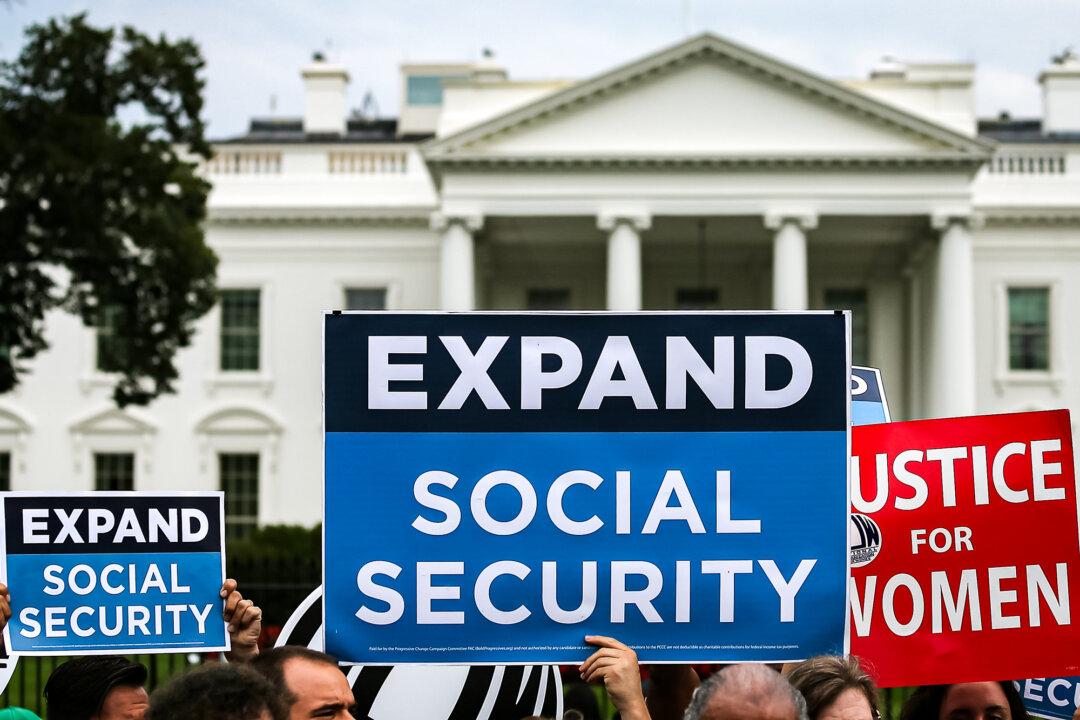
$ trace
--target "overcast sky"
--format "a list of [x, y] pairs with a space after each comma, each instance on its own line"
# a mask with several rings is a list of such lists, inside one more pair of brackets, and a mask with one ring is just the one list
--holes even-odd
[[250, 117], [270, 115], [271, 97], [276, 97], [277, 116], [302, 114], [302, 89], [298, 71], [314, 50], [323, 50], [351, 71], [350, 106], [358, 106], [367, 90], [373, 92], [382, 115], [396, 115], [399, 98], [397, 67], [403, 61], [474, 60], [489, 46], [515, 78], [583, 78], [675, 42], [688, 34], [709, 30], [830, 77], [863, 77], [884, 54], [907, 60], [948, 60], [977, 62], [978, 112], [985, 117], [1006, 108], [1015, 116], [1035, 116], [1041, 112], [1037, 75], [1053, 55], [1069, 45], [1080, 47], [1080, 0], [359, 0], [354, 2], [199, 0], [177, 2], [122, 0], [11, 0], [0, 4], [0, 58], [12, 58], [22, 45], [22, 28], [45, 18], [87, 10], [93, 24], [132, 24], [145, 32], [194, 37], [207, 59], [206, 113], [212, 138], [242, 133]]

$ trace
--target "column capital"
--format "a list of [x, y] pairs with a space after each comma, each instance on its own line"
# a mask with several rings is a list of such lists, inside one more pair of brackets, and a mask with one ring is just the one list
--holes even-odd
[[932, 214], [930, 219], [932, 228], [938, 231], [944, 231], [954, 225], [961, 225], [969, 230], [976, 230], [982, 227], [985, 222], [985, 214], [972, 211], [939, 211]]
[[483, 228], [484, 220], [484, 216], [479, 213], [470, 213], [466, 212], [458, 213], [445, 213], [441, 211], [437, 211], [431, 214], [430, 223], [431, 230], [441, 231], [453, 224], [458, 224], [471, 233], [476, 232]]
[[598, 229], [611, 232], [618, 224], [625, 224], [640, 232], [648, 230], [651, 226], [652, 217], [647, 211], [622, 211], [614, 210], [612, 211], [601, 211], [597, 216], [597, 225]]
[[789, 223], [797, 225], [802, 231], [808, 231], [816, 228], [818, 224], [818, 217], [816, 213], [804, 210], [796, 211], [775, 210], [773, 211], [767, 211], [764, 215], [763, 221], [766, 228], [772, 230], [778, 230], [785, 224]]

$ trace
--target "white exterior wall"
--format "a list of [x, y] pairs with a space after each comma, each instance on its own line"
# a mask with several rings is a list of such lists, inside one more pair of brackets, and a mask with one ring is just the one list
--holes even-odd
[[[179, 378], [176, 395], [164, 396], [147, 407], [130, 409], [125, 414], [147, 420], [148, 427], [137, 427], [113, 417], [79, 431], [79, 422], [109, 410], [112, 387], [109, 378], [94, 372], [94, 335], [75, 318], [57, 312], [48, 320], [50, 348], [35, 361], [34, 370], [17, 391], [0, 399], [0, 411], [16, 409], [32, 423], [21, 448], [14, 448], [13, 489], [93, 489], [93, 451], [136, 452], [136, 489], [218, 489], [216, 452], [260, 452], [260, 522], [313, 524], [321, 519], [321, 321], [323, 310], [343, 308], [345, 287], [386, 286], [388, 306], [395, 309], [436, 309], [438, 254], [435, 234], [425, 227], [301, 225], [212, 225], [207, 232], [209, 243], [220, 256], [219, 287], [262, 289], [261, 368], [258, 373], [222, 373], [218, 371], [219, 312], [216, 308], [201, 320], [195, 342], [178, 355]], [[0, 433], [0, 450], [15, 444], [11, 433]]]
[[[606, 304], [607, 235], [598, 222], [603, 215], [640, 218], [643, 308], [671, 308], [677, 288], [717, 285], [724, 308], [768, 308], [772, 300], [772, 233], [764, 218], [783, 213], [812, 216], [807, 235], [809, 306], [822, 307], [826, 288], [867, 287], [871, 362], [882, 368], [895, 418], [924, 417], [933, 406], [936, 246], [931, 217], [971, 214], [987, 222], [974, 230], [974, 301], [976, 404], [980, 413], [1080, 405], [1080, 333], [1070, 313], [1080, 306], [1080, 145], [1003, 145], [977, 178], [961, 165], [931, 165], [899, 169], [882, 165], [697, 167], [692, 169], [616, 163], [586, 168], [571, 165], [451, 168], [435, 185], [419, 148], [409, 144], [224, 144], [207, 171], [213, 184], [206, 238], [220, 256], [220, 286], [262, 288], [262, 369], [254, 374], [221, 374], [218, 369], [219, 311], [202, 318], [194, 345], [179, 354], [177, 394], [120, 413], [111, 408], [111, 380], [94, 372], [94, 335], [75, 318], [56, 312], [48, 320], [49, 348], [17, 390], [0, 398], [0, 451], [11, 451], [14, 489], [90, 489], [93, 451], [135, 452], [137, 489], [217, 488], [217, 451], [259, 452], [263, 460], [260, 521], [312, 524], [321, 518], [321, 312], [342, 306], [345, 286], [386, 287], [390, 309], [437, 309], [440, 303], [441, 235], [427, 224], [434, 212], [473, 237], [478, 308], [523, 309], [529, 288], [570, 288], [574, 307], [600, 310]], [[664, 157], [798, 153], [891, 155], [925, 150], [926, 140], [754, 78], [709, 59], [662, 74], [477, 144], [470, 150], [505, 157], [597, 154]], [[1040, 283], [1052, 287], [1052, 371], [1022, 376], [1007, 372], [1005, 289], [1010, 283]], [[450, 89], [447, 95], [463, 114], [486, 118], [498, 105], [480, 88]], [[696, 222], [708, 217], [705, 269], [702, 274]], [[927, 95], [918, 100], [950, 112], [961, 108]], [[436, 114], [412, 117], [435, 128]]]

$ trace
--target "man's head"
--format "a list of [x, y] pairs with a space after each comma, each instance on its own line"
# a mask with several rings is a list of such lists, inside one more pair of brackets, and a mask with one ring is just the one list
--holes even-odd
[[260, 654], [250, 663], [250, 667], [260, 673], [282, 692], [285, 701], [289, 708], [288, 720], [308, 720], [315, 718], [330, 720], [351, 720], [350, 708], [355, 704], [353, 693], [345, 675], [334, 658], [329, 655], [300, 646], [283, 646]]
[[147, 677], [147, 668], [122, 656], [80, 656], [61, 664], [51, 674], [42, 692], [46, 701], [46, 720], [142, 720], [148, 704], [148, 696], [143, 686]]
[[762, 665], [739, 664], [726, 667], [712, 676], [696, 690], [685, 716], [685, 720], [807, 720], [805, 699], [778, 673]]
[[201, 720], [286, 720], [289, 716], [279, 693], [266, 678], [246, 667], [226, 664], [213, 664], [180, 676], [154, 692], [145, 720], [190, 720], [194, 718]]

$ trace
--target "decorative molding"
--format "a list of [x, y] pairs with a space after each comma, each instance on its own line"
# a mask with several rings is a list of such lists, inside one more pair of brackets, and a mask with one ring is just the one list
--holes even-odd
[[980, 164], [988, 158], [996, 144], [984, 139], [971, 137], [950, 128], [905, 111], [840, 84], [712, 34], [704, 33], [647, 56], [545, 96], [533, 102], [447, 136], [430, 140], [420, 146], [422, 154], [431, 161], [459, 154], [464, 149], [477, 143], [581, 106], [592, 99], [623, 90], [632, 84], [695, 61], [710, 59], [721, 61], [742, 71], [762, 76], [768, 80], [797, 90], [880, 123], [931, 141], [962, 156], [975, 157]]
[[474, 233], [482, 229], [484, 222], [484, 218], [482, 214], [471, 212], [448, 212], [438, 211], [431, 214], [430, 219], [430, 229], [437, 231], [442, 231], [446, 229], [451, 225], [459, 225], [469, 232]]
[[1080, 207], [1068, 208], [1031, 208], [987, 208], [982, 211], [987, 226], [1067, 226], [1080, 225]]
[[610, 169], [767, 169], [774, 170], [820, 168], [900, 168], [904, 167], [965, 169], [974, 173], [986, 159], [962, 153], [940, 153], [887, 155], [696, 155], [692, 156], [654, 155], [529, 155], [495, 156], [473, 153], [448, 156], [433, 156], [426, 159], [431, 169], [452, 168], [456, 170], [473, 170], [497, 168], [512, 169], [574, 169], [584, 167]]
[[780, 229], [785, 223], [792, 223], [797, 225], [801, 230], [806, 231], [815, 229], [818, 225], [818, 217], [816, 213], [804, 210], [797, 211], [773, 210], [765, 213], [763, 220], [764, 224], [767, 229], [775, 231]]
[[159, 427], [150, 416], [130, 408], [120, 409], [113, 405], [104, 405], [81, 416], [69, 423], [68, 428], [72, 438], [74, 466], [75, 476], [82, 475], [84, 463], [89, 467], [91, 454], [96, 452], [132, 451], [143, 472], [135, 476], [137, 481], [153, 471], [153, 444]]
[[421, 227], [427, 226], [432, 207], [426, 206], [391, 208], [261, 206], [218, 208], [208, 207], [207, 222], [213, 225], [230, 225], [255, 223], [289, 225], [298, 224], [380, 226], [386, 225]]
[[985, 219], [982, 213], [965, 210], [957, 210], [955, 211], [940, 211], [932, 213], [930, 219], [932, 228], [940, 232], [943, 232], [953, 225], [959, 224], [964, 226], [967, 230], [976, 230], [982, 227], [985, 223]]
[[640, 210], [602, 210], [597, 216], [597, 228], [603, 231], [611, 232], [620, 224], [628, 225], [638, 232], [644, 232], [651, 228], [652, 218], [648, 212]]

